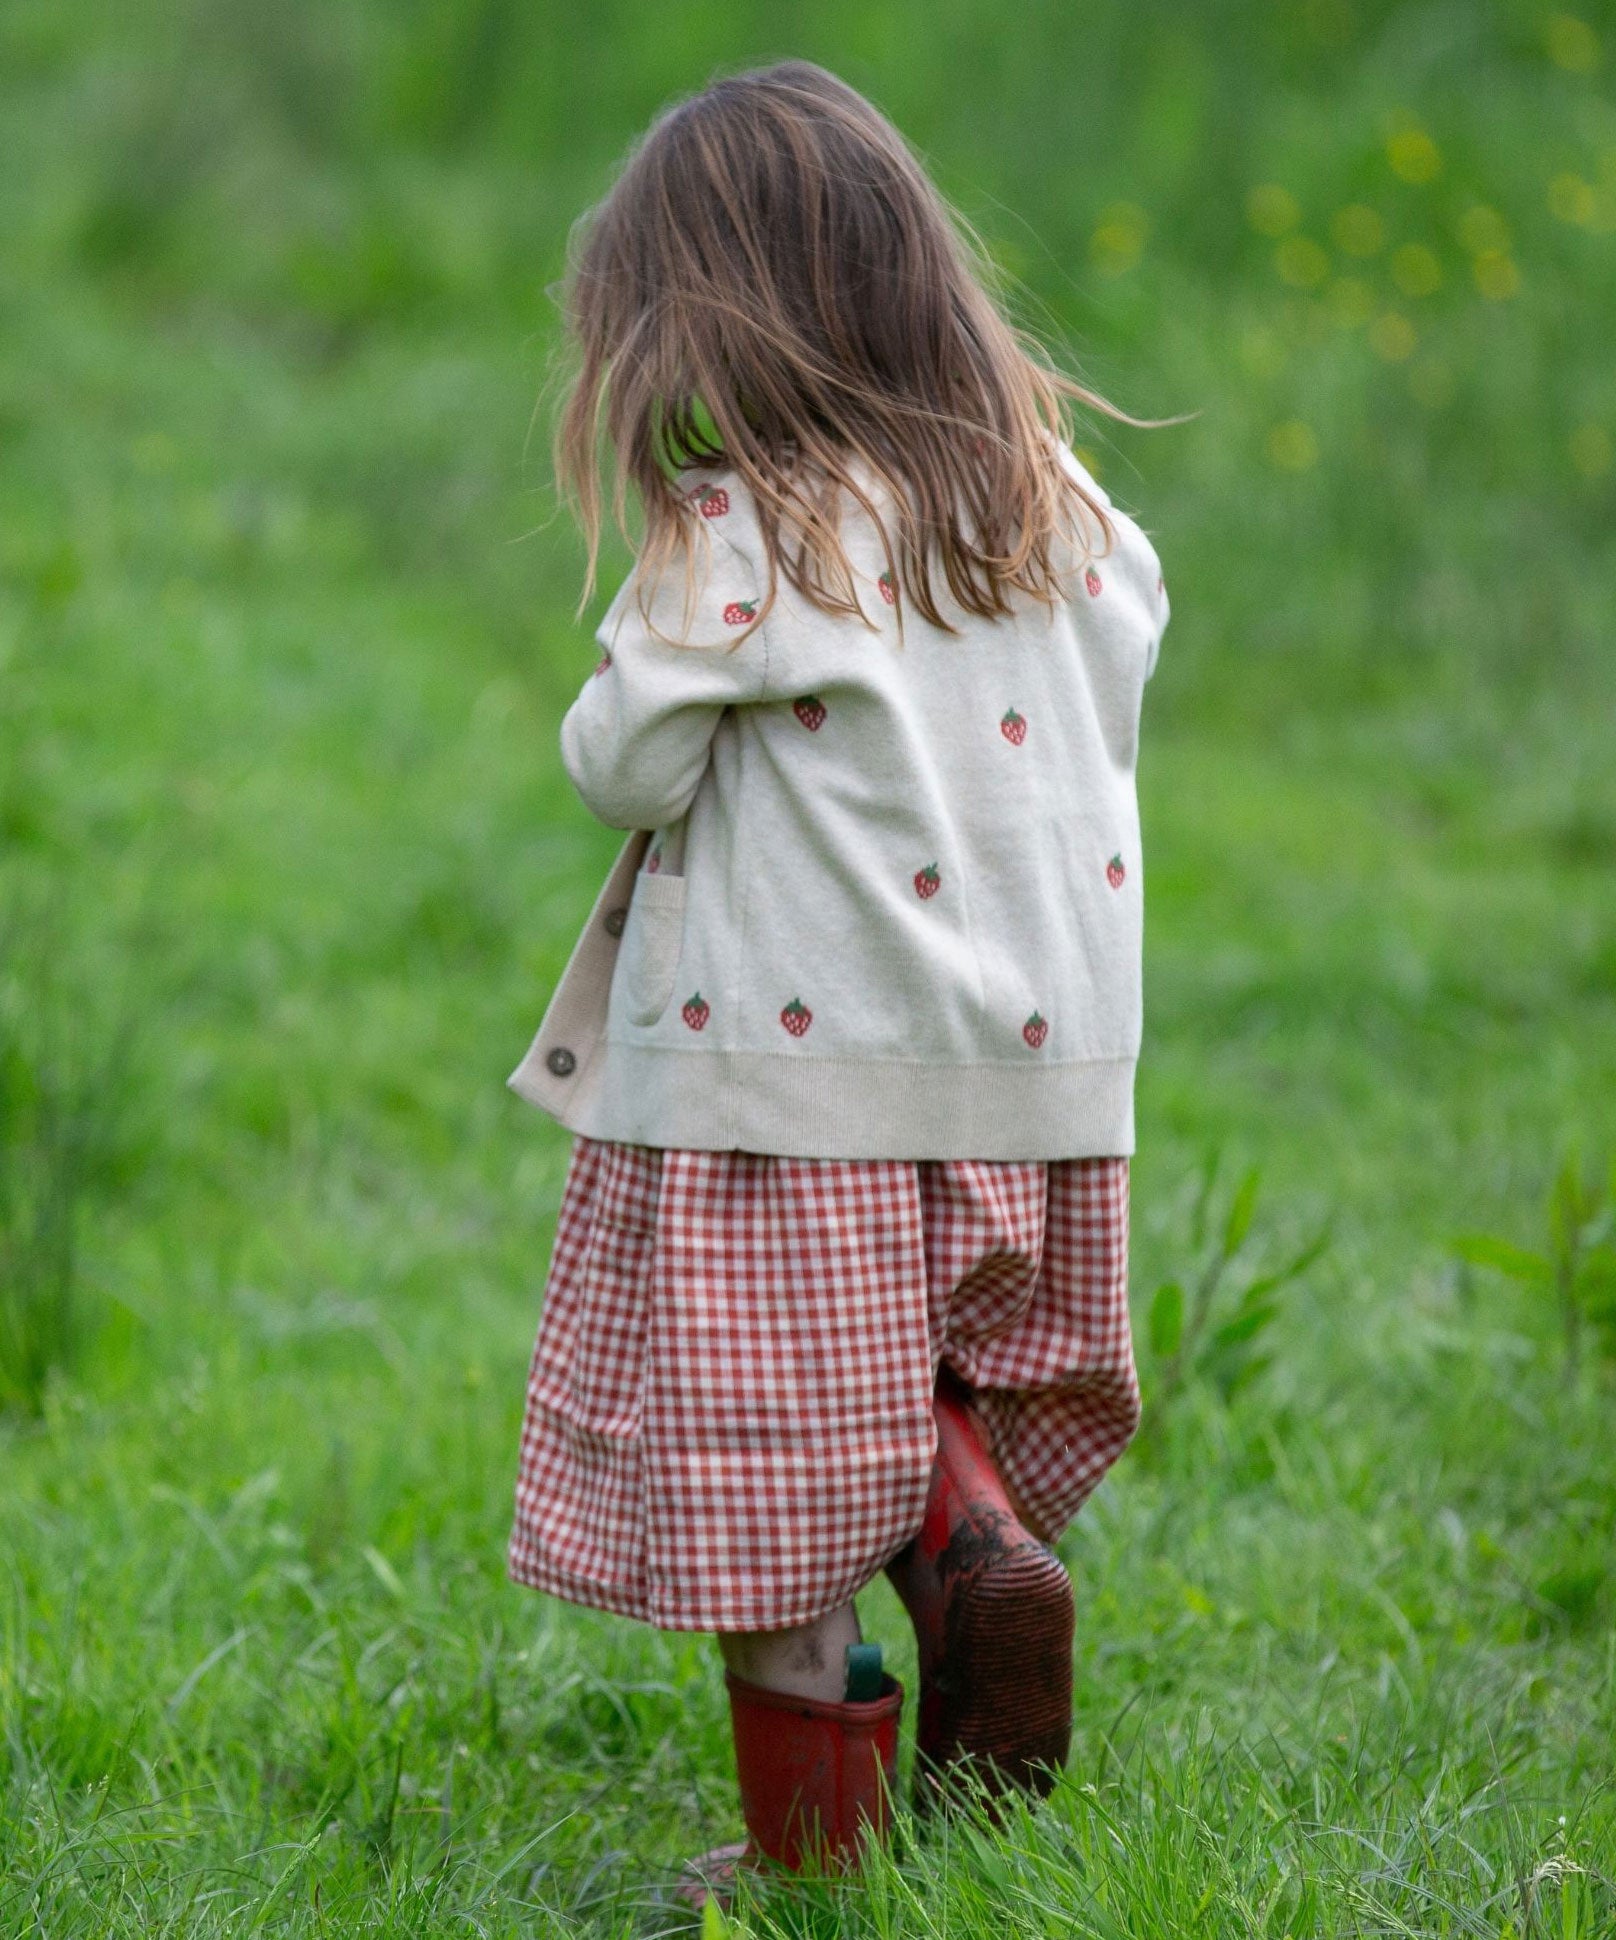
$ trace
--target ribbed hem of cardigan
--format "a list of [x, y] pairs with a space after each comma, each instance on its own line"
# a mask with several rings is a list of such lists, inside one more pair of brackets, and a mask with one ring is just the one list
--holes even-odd
[[1135, 1059], [1077, 1061], [1056, 1065], [981, 1064], [960, 1066], [703, 1050], [700, 1055], [618, 1043], [600, 1046], [598, 1079], [575, 1101], [526, 1094], [570, 1130], [590, 1137], [668, 1148], [706, 1150], [738, 1149], [778, 1155], [837, 1158], [1053, 1160], [1133, 1154]]

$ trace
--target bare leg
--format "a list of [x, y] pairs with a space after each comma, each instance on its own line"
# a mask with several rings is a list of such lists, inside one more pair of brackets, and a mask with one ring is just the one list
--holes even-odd
[[855, 1607], [851, 1601], [808, 1624], [786, 1630], [721, 1634], [717, 1640], [727, 1668], [748, 1682], [770, 1690], [831, 1702], [841, 1702], [845, 1691], [847, 1646], [862, 1641]]

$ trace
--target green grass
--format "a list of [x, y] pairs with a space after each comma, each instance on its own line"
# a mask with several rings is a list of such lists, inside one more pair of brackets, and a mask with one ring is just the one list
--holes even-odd
[[[8, 1302], [41, 1205], [72, 1215], [69, 1305], [34, 1304], [54, 1366], [0, 1416], [0, 1931], [35, 1934], [656, 1933], [678, 1858], [736, 1830], [721, 1689], [709, 1640], [658, 1635], [530, 1597], [502, 1577], [521, 1390], [566, 1156], [566, 1136], [502, 1090], [617, 842], [570, 798], [554, 734], [595, 653], [570, 614], [578, 557], [524, 448], [566, 223], [658, 99], [785, 41], [762, 10], [379, 8], [62, 9], [21, 0], [0, 19], [0, 241], [0, 1173]], [[1489, 1231], [1538, 1248], [1561, 1155], [1616, 1151], [1616, 776], [1612, 764], [1616, 394], [1603, 341], [1616, 298], [1616, 35], [1593, 44], [1529, 6], [1092, 9], [1079, 34], [1062, 9], [847, 9], [823, 0], [788, 43], [841, 67], [893, 109], [1101, 382], [1139, 411], [1201, 410], [1177, 431], [1088, 433], [1116, 495], [1145, 509], [1176, 606], [1145, 722], [1148, 1031], [1135, 1179], [1136, 1304], [1195, 1269], [1195, 1202], [1208, 1154], [1263, 1181], [1243, 1268], [1286, 1257], [1328, 1221], [1329, 1249], [1277, 1303], [1266, 1372], [1233, 1396], [1191, 1379], [1067, 1539], [1080, 1604], [1078, 1729], [1068, 1782], [1002, 1839], [954, 1828], [845, 1890], [769, 1895], [743, 1917], [753, 1933], [987, 1936], [1607, 1936], [1616, 1930], [1616, 1498], [1609, 1363], [1566, 1377], [1554, 1301], [1459, 1262], [1454, 1235]], [[1285, 281], [1245, 198], [1279, 184], [1328, 264], [1318, 287]], [[1489, 299], [1476, 281], [1476, 206], [1504, 219], [1519, 290]], [[1441, 170], [1414, 184], [1389, 166], [1402, 115], [1430, 130]], [[1351, 258], [1331, 222], [1356, 202], [1381, 213], [1387, 248]], [[1393, 250], [1420, 241], [1442, 268], [1430, 297], [1396, 289]], [[896, 1602], [876, 1585], [865, 1622], [912, 1672]], [[1351, 322], [1352, 278], [1417, 339]], [[1547, 200], [1566, 175], [1596, 199], [1574, 222]]]

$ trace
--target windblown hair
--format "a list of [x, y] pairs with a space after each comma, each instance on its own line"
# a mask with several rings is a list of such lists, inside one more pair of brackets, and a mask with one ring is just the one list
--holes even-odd
[[[769, 557], [769, 581], [759, 620], [776, 597], [777, 572], [827, 614], [860, 614], [854, 575], [838, 534], [843, 490], [875, 518], [906, 600], [931, 623], [946, 627], [934, 570], [960, 609], [989, 618], [1009, 613], [1016, 591], [1051, 604], [1064, 597], [1064, 545], [1107, 551], [1115, 535], [1103, 508], [1061, 461], [1056, 442], [1070, 442], [1072, 401], [1121, 419], [1125, 415], [1055, 367], [994, 301], [986, 255], [965, 222], [949, 209], [896, 129], [857, 92], [817, 65], [793, 60], [720, 80], [663, 114], [632, 153], [611, 190], [575, 230], [563, 308], [579, 364], [554, 440], [557, 478], [587, 540], [588, 567], [580, 610], [594, 587], [603, 520], [602, 427], [613, 457], [610, 506], [626, 539], [629, 485], [644, 507], [638, 574], [643, 589], [683, 557], [688, 592], [695, 587], [698, 515], [678, 480], [692, 466], [731, 467], [752, 493]], [[891, 529], [854, 472], [859, 465], [892, 507]]]

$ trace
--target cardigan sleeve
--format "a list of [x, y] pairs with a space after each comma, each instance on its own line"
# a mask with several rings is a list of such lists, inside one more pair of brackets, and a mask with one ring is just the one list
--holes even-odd
[[1154, 624], [1146, 660], [1145, 679], [1149, 680], [1155, 672], [1162, 637], [1170, 616], [1170, 604], [1158, 563], [1158, 570], [1155, 583]]
[[[1121, 572], [1137, 597], [1137, 610], [1146, 633], [1143, 679], [1147, 683], [1154, 673], [1170, 611], [1160, 559], [1149, 537], [1132, 518], [1121, 516], [1122, 533], [1108, 572]], [[1084, 491], [1114, 521], [1120, 517], [1112, 499], [1071, 448], [1048, 434], [1055, 449], [1059, 463]]]
[[755, 569], [744, 553], [724, 536], [705, 530], [697, 545], [697, 584], [688, 598], [682, 566], [676, 565], [652, 588], [633, 573], [614, 599], [595, 636], [603, 655], [561, 723], [562, 762], [583, 802], [600, 821], [619, 829], [659, 828], [680, 818], [690, 807], [708, 763], [711, 741], [726, 708], [761, 701], [766, 695], [768, 660], [766, 630], [757, 620], [762, 598]]

